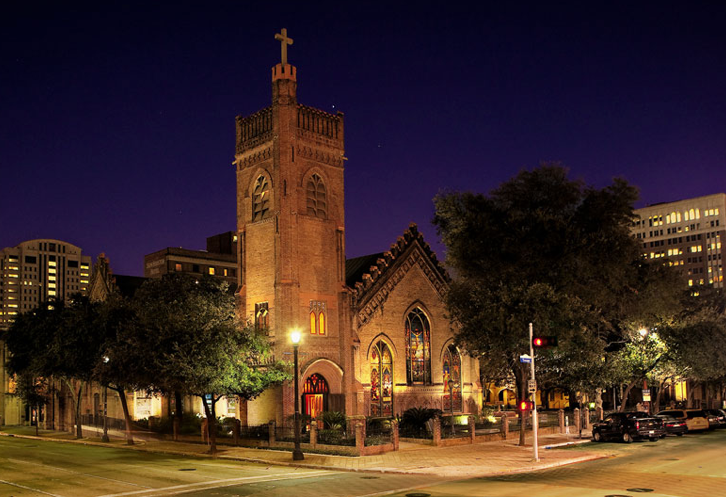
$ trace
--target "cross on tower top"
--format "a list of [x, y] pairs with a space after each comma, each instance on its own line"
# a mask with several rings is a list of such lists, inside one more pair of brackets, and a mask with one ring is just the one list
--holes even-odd
[[275, 34], [275, 39], [281, 41], [281, 63], [285, 66], [287, 63], [287, 45], [293, 45], [293, 39], [287, 37], [287, 32], [286, 28], [282, 28], [281, 33]]

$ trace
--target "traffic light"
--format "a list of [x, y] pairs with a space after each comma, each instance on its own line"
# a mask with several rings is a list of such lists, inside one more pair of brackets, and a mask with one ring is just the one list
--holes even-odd
[[557, 347], [558, 343], [557, 342], [557, 336], [539, 336], [537, 337], [533, 337], [532, 344], [534, 348], [544, 348]]
[[520, 400], [518, 404], [518, 410], [522, 412], [528, 412], [528, 411], [532, 410], [532, 402], [527, 400]]

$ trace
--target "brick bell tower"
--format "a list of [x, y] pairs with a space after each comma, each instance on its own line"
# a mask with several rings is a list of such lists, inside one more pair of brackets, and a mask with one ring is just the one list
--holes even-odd
[[[344, 126], [342, 113], [332, 114], [297, 103], [297, 69], [287, 62], [287, 47], [293, 43], [285, 29], [274, 37], [281, 42], [281, 62], [272, 68], [272, 105], [248, 116], [236, 117], [236, 146], [235, 159], [237, 190], [238, 274], [240, 314], [268, 329], [277, 359], [292, 360], [289, 331], [297, 327], [302, 333], [300, 348], [300, 393], [307, 378], [316, 373], [326, 380], [328, 391], [323, 398], [313, 399], [307, 408], [340, 410], [345, 388], [343, 378], [347, 333], [349, 322], [345, 289], [344, 202]], [[264, 423], [272, 419], [282, 424], [293, 412], [292, 382], [272, 393], [267, 392], [247, 406], [248, 424]], [[301, 412], [306, 412], [306, 405], [301, 402]]]

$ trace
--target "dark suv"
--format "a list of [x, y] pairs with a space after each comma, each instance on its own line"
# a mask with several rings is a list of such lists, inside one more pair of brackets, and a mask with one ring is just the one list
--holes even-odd
[[608, 440], [620, 440], [624, 442], [629, 443], [634, 440], [645, 439], [652, 441], [656, 441], [664, 434], [664, 429], [660, 420], [642, 412], [627, 412], [623, 413], [613, 413], [605, 417], [604, 420], [593, 425], [592, 433], [593, 441], [598, 442]]

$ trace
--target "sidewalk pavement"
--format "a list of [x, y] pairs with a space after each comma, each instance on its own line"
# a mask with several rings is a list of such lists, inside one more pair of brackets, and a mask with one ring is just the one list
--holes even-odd
[[[589, 432], [583, 432], [583, 439], [578, 439], [576, 435], [547, 435], [539, 437], [539, 462], [534, 462], [531, 436], [527, 437], [527, 446], [520, 447], [514, 439], [447, 447], [440, 447], [401, 442], [399, 451], [378, 455], [355, 457], [307, 453], [304, 460], [293, 462], [291, 452], [287, 451], [218, 445], [216, 458], [268, 464], [331, 470], [410, 474], [427, 474], [453, 478], [463, 478], [489, 476], [527, 472], [608, 457], [601, 452], [562, 450], [565, 445], [589, 443]], [[125, 444], [122, 432], [110, 431], [111, 443], [100, 443], [100, 434], [95, 427], [84, 426], [84, 434], [93, 433], [93, 437], [79, 440], [70, 439], [67, 432], [42, 432], [39, 439], [78, 443], [185, 456], [212, 457], [208, 453], [209, 447], [203, 444], [143, 439], [135, 435], [136, 445], [130, 446]], [[18, 437], [37, 438], [27, 429], [10, 429], [8, 434]]]

